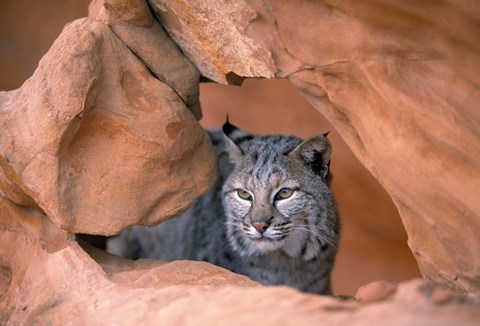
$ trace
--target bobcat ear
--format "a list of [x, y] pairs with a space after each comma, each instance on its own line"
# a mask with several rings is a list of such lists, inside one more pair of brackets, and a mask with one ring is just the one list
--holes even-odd
[[318, 175], [324, 179], [327, 177], [329, 171], [330, 159], [332, 151], [332, 146], [325, 134], [321, 136], [317, 136], [305, 141], [296, 147], [290, 154], [298, 157]]
[[246, 133], [230, 123], [227, 115], [227, 120], [222, 128], [224, 137], [225, 146], [231, 160], [236, 161], [240, 159], [244, 154], [238, 145], [240, 143], [245, 140], [251, 139], [253, 137]]

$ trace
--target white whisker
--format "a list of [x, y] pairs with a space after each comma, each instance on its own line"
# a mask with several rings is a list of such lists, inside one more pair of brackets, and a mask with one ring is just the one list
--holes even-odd
[[337, 249], [337, 248], [327, 237], [322, 235], [319, 233], [314, 231], [307, 227], [309, 225], [302, 224], [304, 225], [295, 225], [294, 230], [300, 230], [305, 231], [310, 234], [314, 236], [315, 238], [319, 240], [323, 243], [327, 243], [328, 244], [334, 248]]
[[238, 227], [242, 225], [236, 222], [225, 222], [226, 225], [238, 226]]

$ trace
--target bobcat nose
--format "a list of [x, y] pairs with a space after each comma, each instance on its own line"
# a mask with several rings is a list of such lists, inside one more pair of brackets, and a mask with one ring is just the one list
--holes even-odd
[[253, 222], [252, 225], [259, 233], [263, 234], [270, 225], [270, 223], [266, 222]]

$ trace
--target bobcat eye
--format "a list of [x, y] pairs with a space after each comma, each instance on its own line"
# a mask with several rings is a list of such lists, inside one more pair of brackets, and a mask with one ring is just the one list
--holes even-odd
[[252, 200], [252, 198], [251, 194], [247, 191], [242, 189], [238, 189], [237, 191], [237, 195], [242, 199], [250, 201]]
[[275, 200], [279, 200], [286, 199], [292, 196], [294, 192], [294, 190], [290, 188], [282, 188], [275, 196]]

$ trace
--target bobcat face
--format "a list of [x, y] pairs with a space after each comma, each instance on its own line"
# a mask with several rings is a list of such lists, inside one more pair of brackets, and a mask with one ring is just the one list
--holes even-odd
[[306, 260], [316, 257], [322, 248], [328, 245], [336, 246], [337, 221], [330, 221], [329, 217], [335, 208], [331, 192], [325, 181], [331, 149], [329, 140], [324, 136], [317, 137], [302, 143], [299, 138], [287, 136], [269, 136], [253, 138], [237, 129], [227, 129], [226, 147], [234, 167], [223, 187], [223, 203], [227, 220], [227, 233], [231, 246], [242, 255], [259, 255], [281, 250], [291, 257], [302, 257]]

